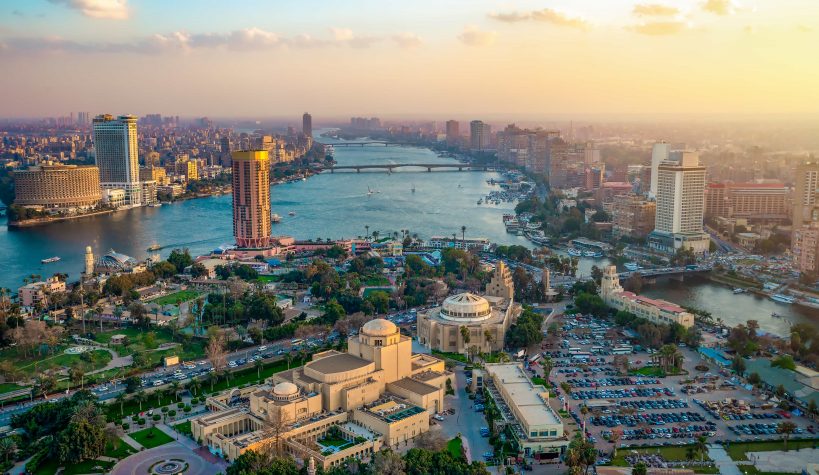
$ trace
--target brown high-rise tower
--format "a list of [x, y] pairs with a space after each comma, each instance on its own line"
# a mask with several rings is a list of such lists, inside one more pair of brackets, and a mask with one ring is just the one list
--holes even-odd
[[237, 247], [245, 249], [260, 249], [269, 247], [271, 243], [271, 214], [270, 191], [270, 177], [268, 152], [264, 150], [232, 151], [233, 197], [233, 228]]

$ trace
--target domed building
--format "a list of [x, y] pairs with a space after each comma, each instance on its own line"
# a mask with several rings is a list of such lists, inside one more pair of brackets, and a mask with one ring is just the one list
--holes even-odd
[[[430, 416], [444, 409], [446, 382], [453, 375], [445, 369], [444, 361], [429, 355], [412, 353], [412, 338], [402, 334], [396, 324], [384, 319], [374, 319], [363, 325], [358, 334], [348, 337], [347, 352], [330, 350], [315, 354], [305, 365], [275, 374], [262, 385], [228, 392], [208, 398], [207, 403], [213, 413], [192, 420], [191, 430], [195, 438], [231, 462], [245, 451], [257, 449], [271, 442], [272, 433], [280, 432], [285, 450], [298, 457], [311, 457], [325, 469], [341, 464], [347, 458], [367, 459], [385, 445], [396, 449], [429, 429]], [[331, 428], [348, 442], [343, 450], [321, 445]], [[248, 401], [247, 408], [229, 404], [231, 400]]]
[[[491, 295], [481, 296], [466, 292], [447, 297], [441, 306], [419, 314], [417, 320], [419, 342], [431, 349], [444, 352], [464, 353], [473, 345], [483, 352], [497, 351], [502, 350], [506, 331], [520, 313], [522, 308], [511, 299]], [[468, 332], [468, 342], [464, 337], [461, 328], [466, 328]]]

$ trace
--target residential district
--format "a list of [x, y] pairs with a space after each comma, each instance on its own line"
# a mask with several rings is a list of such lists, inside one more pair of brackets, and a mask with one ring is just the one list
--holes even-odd
[[[503, 178], [478, 204], [513, 200], [516, 209], [497, 224], [530, 240], [533, 246], [509, 246], [466, 235], [466, 225], [425, 239], [407, 229], [384, 237], [375, 232], [353, 239], [302, 240], [275, 234], [270, 185], [335, 168], [332, 148], [313, 140], [312, 117], [305, 113], [301, 131], [236, 133], [205, 118], [184, 124], [178, 117], [83, 114], [4, 126], [0, 155], [4, 168], [0, 183], [11, 226], [28, 226], [217, 193], [232, 193], [233, 244], [195, 257], [184, 247], [143, 261], [87, 243], [76, 250], [85, 260], [76, 282], [64, 274], [30, 275], [19, 289], [0, 294], [0, 416], [3, 473], [217, 474], [283, 473], [585, 473], [817, 473], [816, 420], [819, 397], [819, 330], [815, 321], [792, 323], [784, 336], [761, 331], [757, 315], [729, 327], [719, 315], [641, 293], [657, 279], [702, 278], [809, 312], [819, 307], [817, 280], [819, 245], [819, 164], [803, 159], [715, 145], [695, 147], [641, 139], [626, 130], [520, 128], [512, 124], [493, 135], [490, 124], [473, 120], [465, 137], [458, 122], [383, 124], [379, 119], [357, 117], [327, 133], [340, 140], [355, 138], [433, 148], [462, 168], [500, 171]], [[600, 259], [588, 275], [578, 275], [579, 259]]]

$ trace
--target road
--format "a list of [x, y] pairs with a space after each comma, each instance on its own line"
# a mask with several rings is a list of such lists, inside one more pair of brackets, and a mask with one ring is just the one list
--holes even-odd
[[448, 440], [462, 434], [464, 441], [464, 447], [467, 453], [467, 459], [483, 461], [483, 453], [495, 451], [489, 443], [489, 439], [480, 435], [480, 428], [488, 425], [483, 413], [476, 412], [472, 407], [472, 402], [468, 397], [466, 390], [466, 379], [463, 366], [459, 366], [453, 369], [455, 376], [455, 395], [447, 397], [447, 406], [455, 409], [455, 414], [445, 416], [445, 420], [438, 423], [444, 436]]

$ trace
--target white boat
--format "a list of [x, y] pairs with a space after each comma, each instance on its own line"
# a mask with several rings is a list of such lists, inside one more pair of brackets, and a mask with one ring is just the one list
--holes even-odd
[[582, 257], [583, 253], [579, 250], [574, 248], [569, 248], [567, 252], [569, 256], [576, 257]]
[[624, 267], [629, 271], [636, 271], [642, 268], [638, 263], [634, 262], [628, 262], [624, 264]]
[[154, 208], [158, 208], [163, 206], [162, 203], [156, 203], [149, 205]]
[[41, 260], [41, 263], [46, 264], [60, 261], [62, 259], [58, 256], [53, 256], [55, 257], [52, 257], [44, 259]]
[[295, 216], [296, 214], [296, 212], [294, 211], [289, 211], [288, 214], [290, 216]]
[[416, 189], [414, 184], [413, 184], [411, 189], [412, 193], [415, 193]]
[[747, 291], [747, 289], [741, 288], [734, 288], [733, 291], [734, 294], [739, 294], [746, 293]]
[[368, 188], [367, 195], [369, 196], [375, 193], [376, 192], [372, 190], [369, 186], [368, 184]]
[[332, 145], [328, 145], [326, 146], [325, 147], [325, 157], [331, 159], [331, 161], [334, 157], [334, 153], [335, 149]]
[[274, 223], [279, 223], [281, 220], [281, 216], [275, 213], [274, 212], [271, 216], [271, 222]]
[[775, 294], [770, 297], [773, 301], [780, 303], [787, 304], [793, 304], [796, 300], [796, 298], [794, 297], [782, 294]]

